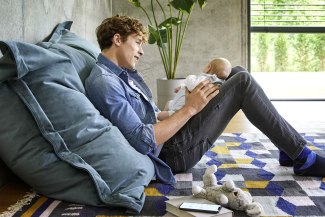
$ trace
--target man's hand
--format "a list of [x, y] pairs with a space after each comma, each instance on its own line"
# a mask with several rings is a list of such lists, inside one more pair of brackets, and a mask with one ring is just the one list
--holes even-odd
[[211, 99], [215, 97], [219, 92], [219, 87], [213, 84], [208, 80], [205, 80], [200, 83], [190, 92], [186, 89], [185, 98], [185, 103], [184, 107], [188, 108], [191, 112], [193, 116], [194, 115], [201, 111], [208, 103]]
[[209, 101], [219, 93], [219, 87], [213, 84], [209, 80], [205, 80], [200, 83], [193, 89], [191, 94], [187, 89], [185, 95], [185, 105], [179, 110], [172, 115], [165, 119], [153, 125], [157, 145], [158, 144], [162, 144], [172, 137], [177, 132], [184, 126], [191, 117], [199, 112], [207, 105]]

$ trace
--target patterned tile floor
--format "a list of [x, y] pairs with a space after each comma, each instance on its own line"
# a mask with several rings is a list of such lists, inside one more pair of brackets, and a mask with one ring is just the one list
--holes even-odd
[[[294, 175], [292, 168], [280, 166], [278, 162], [278, 150], [263, 134], [259, 133], [240, 134], [228, 133], [224, 133], [215, 143], [211, 150], [206, 153], [197, 165], [185, 173], [176, 175], [177, 183], [172, 186], [159, 183], [151, 183], [145, 190], [147, 198], [142, 211], [139, 216], [161, 216], [165, 214], [165, 201], [169, 198], [190, 195], [193, 184], [198, 185], [203, 185], [202, 180], [202, 176], [208, 166], [214, 164], [218, 166], [218, 170], [215, 174], [220, 183], [227, 180], [233, 180], [237, 186], [251, 193], [255, 201], [259, 202], [263, 205], [264, 211], [262, 216], [266, 217], [270, 216], [275, 217], [295, 216], [299, 217], [314, 216], [325, 216], [325, 178], [309, 177], [303, 177]], [[87, 217], [91, 216], [102, 217], [117, 215], [122, 216], [126, 216], [125, 212], [121, 210], [110, 209], [106, 207], [94, 207], [69, 203], [40, 196], [33, 196], [32, 202], [18, 211], [14, 216], [78, 216]], [[325, 134], [317, 133], [311, 134], [305, 133], [301, 135], [308, 141], [308, 147], [324, 156], [325, 150]], [[234, 211], [235, 217], [246, 216], [244, 212]]]
[[[177, 196], [185, 193], [188, 194], [192, 184], [202, 185], [202, 176], [207, 166], [214, 164], [218, 166], [218, 170], [215, 174], [220, 183], [229, 180], [233, 180], [237, 186], [250, 192], [254, 198], [254, 200], [263, 204], [264, 212], [263, 216], [325, 216], [325, 178], [309, 177], [303, 177], [294, 175], [292, 168], [280, 166], [278, 160], [278, 150], [270, 141], [267, 137], [262, 134], [232, 134], [228, 133], [221, 136], [216, 142], [214, 147], [209, 151], [205, 155], [197, 165], [186, 174], [179, 174], [175, 177], [179, 180], [174, 189], [169, 195]], [[309, 148], [324, 155], [325, 145], [325, 134], [302, 134], [309, 143]], [[235, 216], [246, 216], [241, 212], [235, 212]]]

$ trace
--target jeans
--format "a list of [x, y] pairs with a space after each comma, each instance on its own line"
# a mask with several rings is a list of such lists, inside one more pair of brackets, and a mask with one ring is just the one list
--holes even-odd
[[175, 173], [185, 171], [193, 167], [201, 158], [204, 154], [212, 145], [215, 140], [219, 137], [235, 114], [241, 109], [251, 123], [255, 126], [269, 138], [273, 144], [286, 153], [290, 158], [295, 159], [300, 153], [307, 142], [302, 137], [276, 110], [260, 86], [250, 74], [246, 72], [232, 73], [230, 78], [222, 85], [219, 94], [211, 100], [203, 110], [191, 118], [173, 137], [166, 141], [160, 153], [159, 157], [168, 164]]

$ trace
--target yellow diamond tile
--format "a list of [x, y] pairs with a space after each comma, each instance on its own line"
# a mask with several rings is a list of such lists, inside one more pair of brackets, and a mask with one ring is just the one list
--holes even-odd
[[227, 147], [221, 146], [216, 146], [214, 147], [210, 150], [218, 154], [230, 154], [230, 153]]
[[217, 167], [219, 168], [238, 168], [238, 165], [236, 164], [223, 164], [219, 166]]
[[245, 158], [234, 158], [235, 162], [238, 164], [251, 164], [251, 162], [255, 159]]
[[249, 188], [259, 188], [264, 189], [269, 183], [269, 181], [245, 181], [246, 187]]
[[308, 146], [309, 149], [312, 150], [322, 150], [317, 147], [313, 146]]
[[226, 145], [230, 147], [231, 146], [235, 146], [236, 147], [240, 146], [241, 143], [237, 142], [226, 142]]
[[146, 187], [144, 191], [146, 196], [162, 196], [162, 195], [156, 188], [150, 187]]

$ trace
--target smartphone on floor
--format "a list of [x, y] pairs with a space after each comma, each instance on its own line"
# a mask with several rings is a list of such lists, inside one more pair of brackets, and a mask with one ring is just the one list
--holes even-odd
[[201, 212], [212, 213], [216, 214], [219, 213], [222, 206], [221, 205], [213, 204], [204, 204], [198, 203], [184, 202], [180, 205], [179, 209], [189, 211], [194, 211]]

